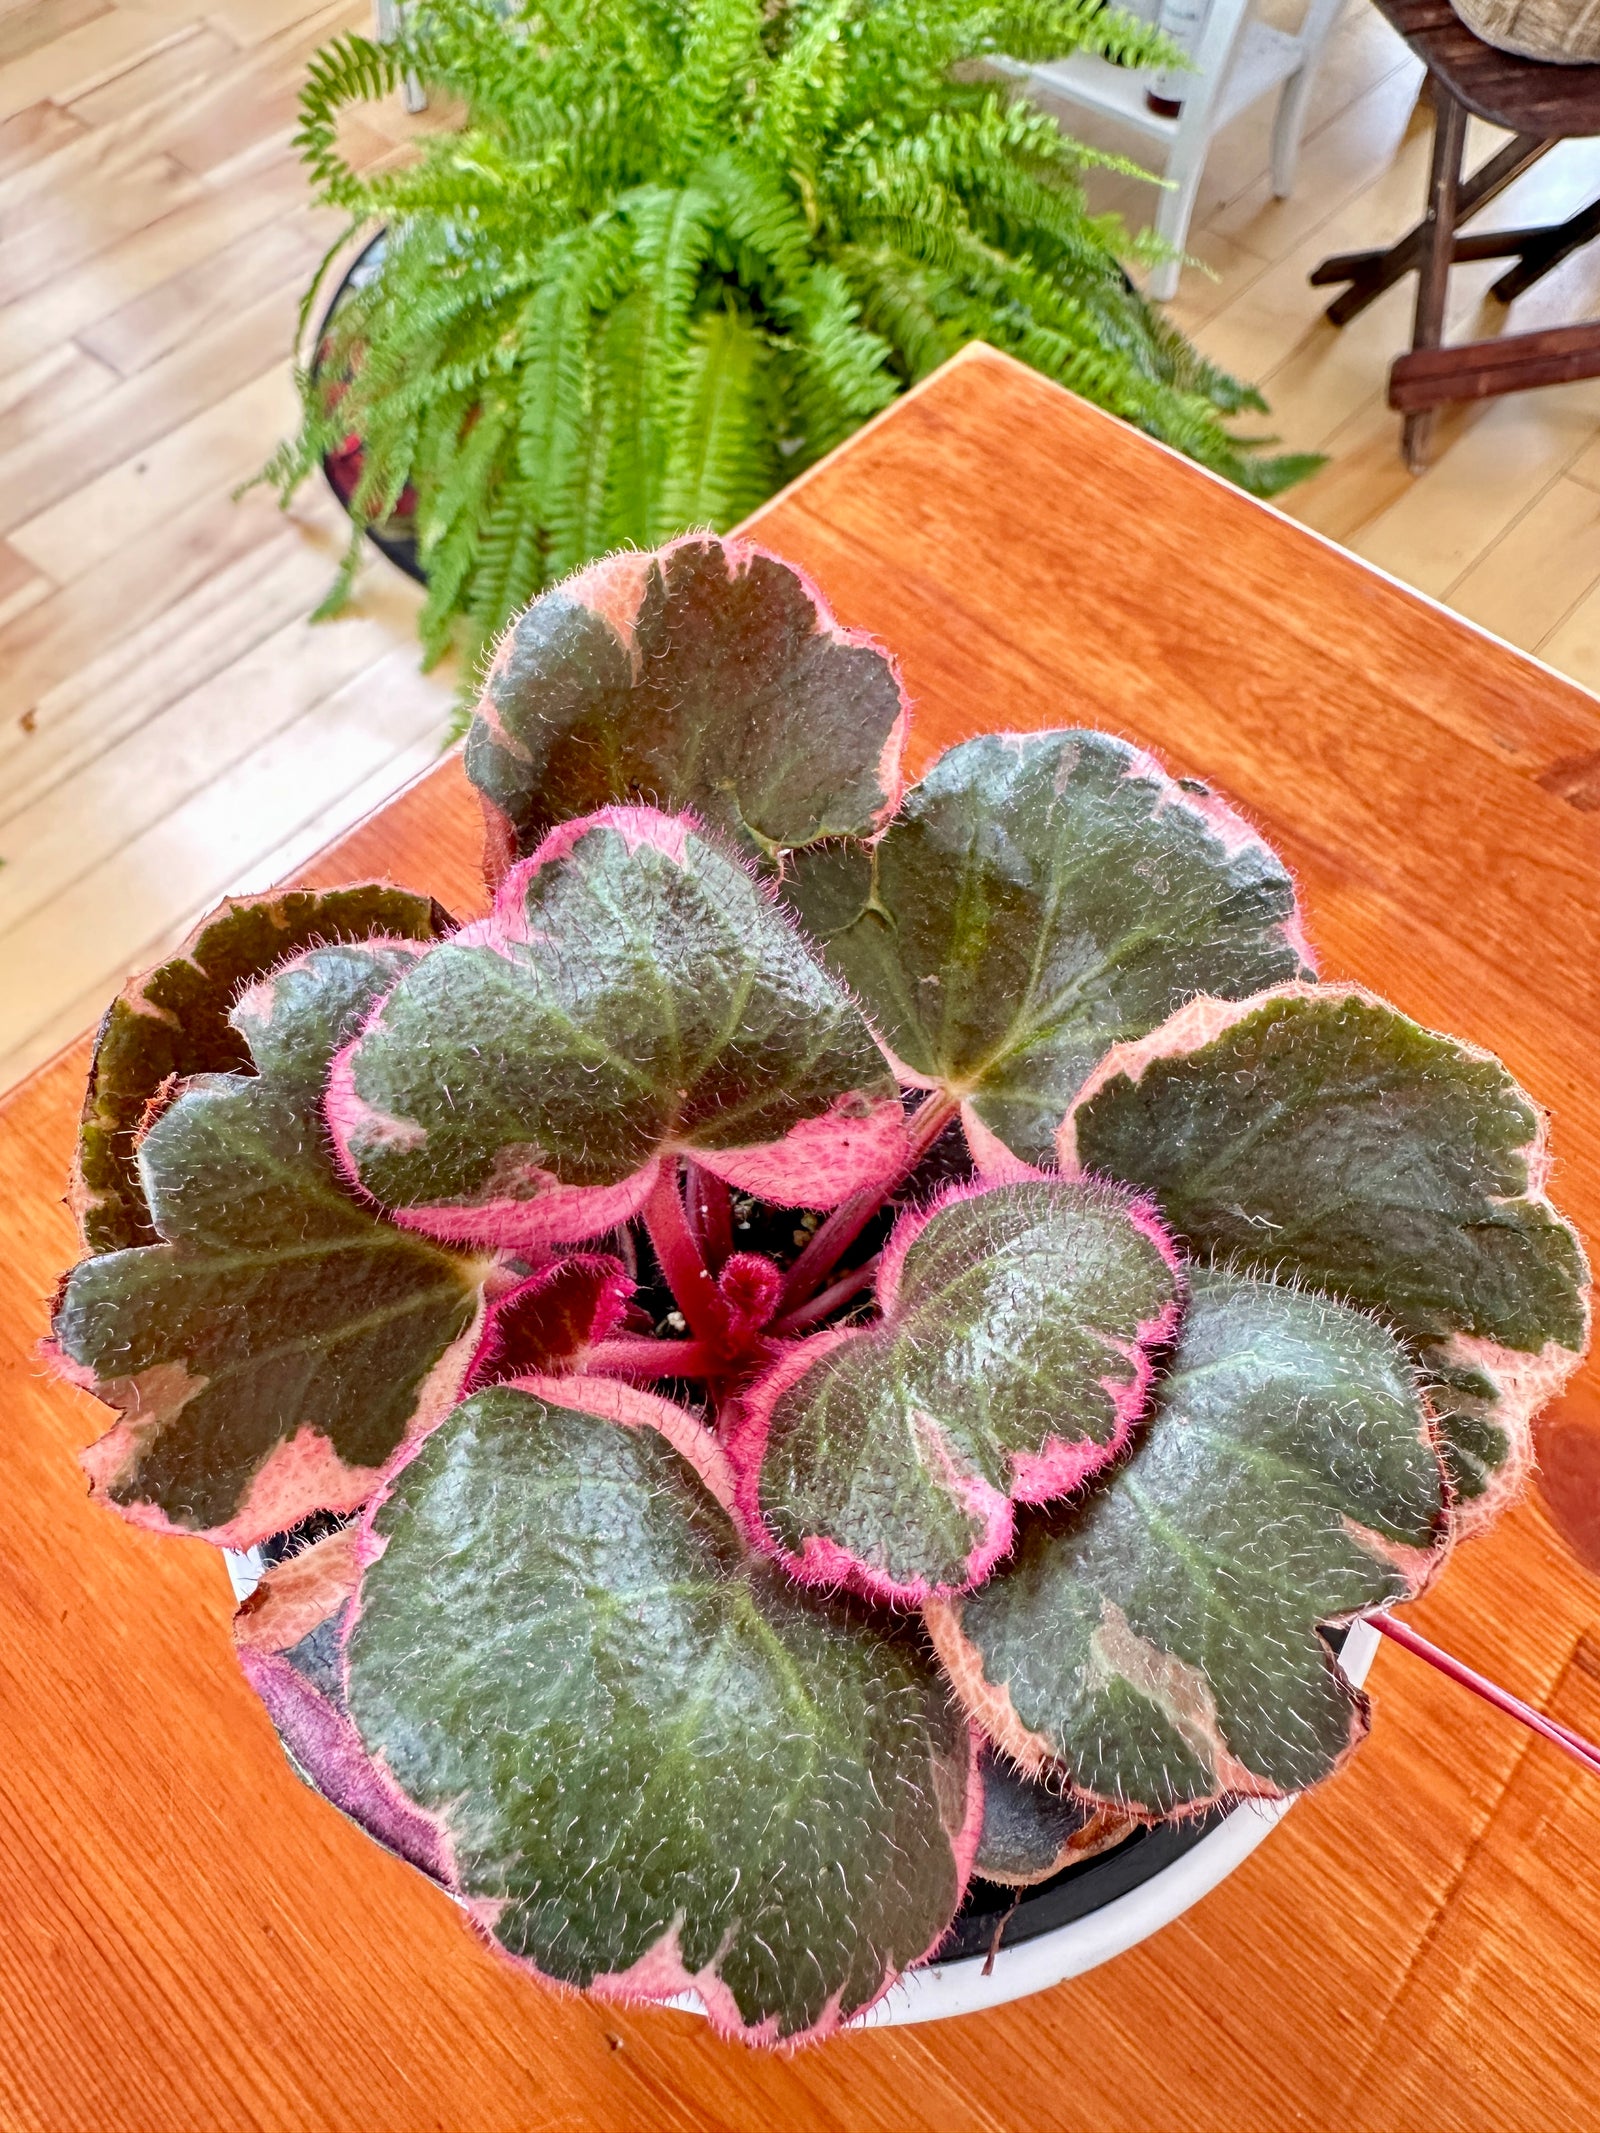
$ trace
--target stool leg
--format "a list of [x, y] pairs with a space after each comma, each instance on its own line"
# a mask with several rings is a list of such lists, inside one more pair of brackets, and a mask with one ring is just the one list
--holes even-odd
[[[1466, 109], [1436, 77], [1431, 77], [1435, 115], [1428, 211], [1423, 232], [1423, 252], [1419, 270], [1412, 342], [1412, 351], [1441, 345], [1457, 214], [1458, 194], [1467, 120]], [[1427, 465], [1436, 411], [1428, 409], [1405, 416], [1401, 449], [1409, 470], [1420, 474]]]

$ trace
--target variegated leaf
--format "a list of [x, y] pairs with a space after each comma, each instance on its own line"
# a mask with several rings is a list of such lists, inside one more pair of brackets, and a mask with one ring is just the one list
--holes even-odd
[[197, 1532], [221, 1544], [244, 1548], [319, 1509], [353, 1509], [368, 1496], [399, 1445], [450, 1408], [471, 1353], [485, 1266], [460, 1259], [386, 1225], [344, 1191], [324, 1142], [320, 1104], [330, 1056], [419, 948], [390, 941], [312, 950], [251, 988], [229, 1018], [257, 1071], [188, 1080], [146, 1134], [137, 1156], [142, 1191], [159, 1241], [86, 1259], [68, 1277], [55, 1313], [54, 1338], [66, 1373], [120, 1411], [123, 1419], [84, 1456], [97, 1492], [138, 1524]]
[[1065, 1107], [1110, 1045], [1148, 1032], [1194, 992], [1242, 996], [1309, 970], [1291, 877], [1267, 844], [1203, 784], [1170, 779], [1148, 755], [1103, 732], [986, 735], [950, 749], [908, 794], [902, 810], [871, 851], [835, 846], [794, 858], [784, 893], [855, 992], [908, 1078], [961, 1097], [979, 1155], [988, 1136], [1031, 1164], [1046, 1160]]
[[857, 1008], [741, 864], [684, 819], [615, 808], [557, 830], [503, 881], [492, 917], [418, 958], [334, 1067], [328, 1118], [353, 1178], [406, 1225], [446, 1239], [528, 1248], [597, 1235], [640, 1209], [666, 1158], [689, 1153], [705, 1168], [768, 1200], [822, 1208], [895, 1173], [906, 1139], [897, 1088]]
[[793, 1347], [747, 1395], [729, 1442], [751, 1531], [764, 1533], [793, 1573], [807, 1583], [848, 1583], [876, 1598], [909, 1605], [979, 1583], [1011, 1545], [1016, 1504], [1062, 1496], [1118, 1454], [1146, 1403], [1154, 1352], [1172, 1339], [1179, 1318], [1176, 1255], [1148, 1206], [1115, 1189], [1040, 1180], [954, 1191], [930, 1211], [903, 1217], [884, 1255], [878, 1281], [881, 1323], [825, 1332]]
[[893, 662], [872, 639], [837, 625], [817, 589], [794, 567], [745, 542], [690, 535], [652, 554], [622, 553], [598, 562], [537, 600], [501, 638], [468, 739], [465, 767], [484, 800], [492, 850], [503, 865], [530, 852], [555, 824], [618, 803], [642, 802], [673, 812], [686, 808], [767, 858], [828, 836], [867, 834], [894, 808], [900, 793], [900, 759], [908, 708]]
[[1111, 1053], [1081, 1094], [1058, 1142], [1063, 1167], [1117, 1178], [1152, 1192], [1188, 1249], [1297, 1279], [1376, 1310], [1412, 1342], [1443, 1427], [1451, 1475], [1470, 1523], [1490, 1515], [1519, 1484], [1531, 1454], [1531, 1418], [1577, 1365], [1588, 1338], [1587, 1268], [1580, 1241], [1547, 1198], [1544, 1117], [1494, 1057], [1420, 1025], [1355, 987], [1290, 987], [1257, 1002], [1197, 1001], [1143, 1041]]
[[1014, 1555], [980, 1591], [927, 1608], [929, 1629], [961, 1696], [995, 1742], [1031, 1774], [1055, 1769], [1088, 1797], [1149, 1816], [1188, 1812], [1232, 1795], [1283, 1796], [1328, 1776], [1367, 1728], [1366, 1700], [1346, 1682], [1317, 1628], [1414, 1594], [1429, 1577], [1443, 1543], [1443, 1480], [1409, 1361], [1399, 1341], [1369, 1316], [1312, 1294], [1219, 1271], [1197, 1272], [1176, 1356], [1158, 1389], [1152, 1421], [1125, 1464], [1070, 1504], [1027, 1520]]
[[227, 900], [207, 918], [172, 957], [126, 986], [104, 1014], [97, 1032], [76, 1152], [72, 1197], [86, 1250], [102, 1253], [156, 1240], [134, 1160], [139, 1133], [181, 1079], [196, 1074], [238, 1070], [248, 1065], [248, 1051], [229, 1011], [246, 987], [309, 946], [377, 937], [424, 940], [444, 934], [452, 922], [434, 901], [382, 882], [320, 892], [293, 890]]
[[292, 1589], [254, 1601], [240, 1628], [244, 1659], [298, 1766], [345, 1811], [452, 1890], [499, 1947], [543, 1976], [622, 2000], [697, 1992], [718, 2029], [752, 2043], [820, 2037], [874, 2000], [943, 1936], [964, 1889], [982, 1811], [969, 1730], [914, 1634], [794, 1589], [772, 1563], [748, 1553], [730, 1517], [715, 1446], [696, 1418], [644, 1392], [582, 1378], [493, 1388], [465, 1402], [400, 1473], [356, 1554], [366, 1562], [356, 1609], [341, 1606], [348, 1585], [303, 1568]]

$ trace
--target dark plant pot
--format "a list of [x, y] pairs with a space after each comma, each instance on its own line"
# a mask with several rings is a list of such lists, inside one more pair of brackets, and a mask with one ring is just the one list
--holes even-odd
[[[367, 528], [367, 537], [379, 553], [419, 584], [427, 584], [427, 574], [421, 562], [411, 524], [414, 501], [409, 490], [403, 494], [395, 514], [384, 526]], [[331, 323], [351, 290], [363, 286], [378, 271], [386, 235], [382, 230], [371, 239], [344, 274], [327, 305], [317, 329], [312, 365], [313, 381], [320, 376], [321, 357]], [[336, 499], [346, 512], [360, 476], [363, 446], [359, 437], [351, 435], [338, 450], [324, 455], [322, 471]]]
[[[905, 1977], [861, 2019], [858, 2027], [913, 2023], [972, 2013], [1041, 1991], [1125, 1952], [1169, 1924], [1226, 1878], [1271, 1832], [1292, 1801], [1250, 1803], [1209, 1813], [1188, 1822], [1140, 1829], [1112, 1849], [1071, 1866], [1042, 1884], [1019, 1891], [974, 1879], [938, 1960]], [[1361, 1685], [1379, 1643], [1378, 1633], [1363, 1621], [1347, 1633], [1330, 1636], [1350, 1680]], [[262, 1550], [224, 1553], [236, 1597], [243, 1599], [262, 1573]]]
[[[368, 527], [367, 538], [383, 556], [419, 584], [427, 584], [427, 573], [420, 559], [407, 505], [410, 490], [403, 494], [396, 515], [382, 527]], [[328, 303], [319, 322], [312, 362], [312, 379], [319, 377], [321, 353], [331, 323], [349, 292], [372, 278], [381, 260], [386, 233], [380, 230], [366, 245], [344, 274]], [[360, 475], [362, 454], [361, 438], [352, 434], [337, 451], [324, 455], [323, 470], [329, 487], [346, 513]], [[1128, 292], [1135, 293], [1135, 286], [1125, 269], [1118, 268]]]

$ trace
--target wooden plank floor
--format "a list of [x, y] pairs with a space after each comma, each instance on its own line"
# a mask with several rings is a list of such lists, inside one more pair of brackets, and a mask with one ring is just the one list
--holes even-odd
[[[311, 210], [288, 142], [305, 54], [341, 27], [370, 19], [360, 0], [0, 0], [0, 1088], [19, 1078], [91, 1019], [115, 985], [228, 888], [261, 885], [287, 871], [431, 761], [446, 727], [454, 676], [416, 672], [413, 587], [374, 561], [347, 620], [314, 627], [305, 619], [334, 566], [342, 527], [324, 495], [309, 488], [286, 520], [262, 490], [230, 500], [292, 419], [286, 353], [297, 294], [334, 225]], [[1409, 291], [1397, 289], [1342, 335], [1324, 326], [1305, 272], [1328, 251], [1384, 241], [1414, 220], [1422, 197], [1428, 130], [1415, 108], [1420, 70], [1374, 10], [1352, 0], [1320, 78], [1295, 198], [1274, 203], [1265, 179], [1270, 105], [1245, 115], [1214, 145], [1192, 244], [1216, 277], [1187, 273], [1173, 312], [1211, 354], [1266, 384], [1285, 441], [1329, 452], [1329, 468], [1287, 501], [1292, 513], [1588, 684], [1600, 687], [1600, 381], [1502, 401], [1443, 421], [1436, 465], [1418, 482], [1405, 476], [1382, 395], [1388, 359], [1405, 341]], [[1600, 189], [1600, 142], [1564, 145], [1494, 205], [1504, 224], [1555, 217]], [[1513, 310], [1519, 328], [1600, 311], [1600, 246], [1568, 263]], [[401, 153], [414, 126], [394, 104], [350, 126], [347, 146], [365, 164]], [[1496, 331], [1507, 315], [1480, 302], [1493, 267], [1457, 276], [1454, 330]], [[1138, 220], [1149, 215], [1149, 188], [1108, 179], [1099, 192]]]

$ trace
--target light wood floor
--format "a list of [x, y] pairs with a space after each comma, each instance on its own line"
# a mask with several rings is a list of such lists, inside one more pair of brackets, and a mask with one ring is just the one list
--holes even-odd
[[[230, 500], [292, 418], [286, 354], [296, 298], [331, 227], [309, 209], [288, 138], [305, 54], [366, 8], [295, 1], [0, 0], [0, 1048], [2, 1087], [89, 1023], [115, 985], [228, 888], [265, 886], [431, 761], [447, 722], [454, 677], [416, 672], [413, 588], [374, 560], [348, 619], [314, 628], [305, 619], [333, 568], [341, 528], [324, 495], [309, 488], [287, 520], [262, 490]], [[1600, 382], [1506, 400], [1445, 423], [1435, 466], [1415, 483], [1403, 473], [1382, 392], [1387, 361], [1406, 338], [1407, 291], [1397, 291], [1341, 336], [1323, 325], [1305, 273], [1325, 252], [1384, 240], [1416, 219], [1428, 142], [1415, 108], [1419, 70], [1373, 10], [1355, 0], [1328, 53], [1295, 198], [1274, 203], [1265, 184], [1267, 109], [1246, 115], [1216, 144], [1192, 244], [1217, 278], [1188, 273], [1174, 311], [1212, 354], [1265, 384], [1285, 440], [1329, 452], [1330, 466], [1288, 502], [1305, 521], [1593, 686], [1600, 686]], [[1600, 191], [1600, 143], [1565, 145], [1496, 204], [1498, 221], [1540, 221]], [[1600, 246], [1518, 304], [1516, 323], [1569, 320], [1600, 309]], [[353, 130], [351, 151], [367, 163], [402, 151], [410, 124], [396, 106]], [[1456, 328], [1468, 325], [1493, 268], [1460, 274]], [[1144, 219], [1149, 191], [1113, 180], [1106, 198]]]

